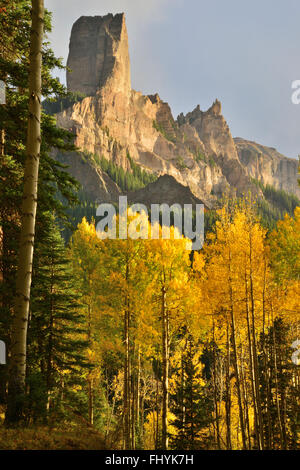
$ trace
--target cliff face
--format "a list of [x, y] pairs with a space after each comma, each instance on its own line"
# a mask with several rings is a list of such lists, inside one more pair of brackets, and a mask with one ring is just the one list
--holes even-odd
[[80, 154], [74, 152], [74, 153], [59, 155], [59, 159], [61, 163], [68, 165], [69, 171], [76, 180], [80, 182], [88, 198], [97, 202], [117, 202], [121, 192], [116, 183], [103, 171], [93, 163], [82, 158]]
[[98, 16], [92, 17], [82, 17], [77, 20], [72, 27], [67, 65], [71, 70], [67, 72], [67, 86], [69, 90], [74, 92], [79, 91], [87, 95], [93, 95], [100, 89], [110, 83], [115, 91], [130, 92], [131, 88], [130, 77], [130, 65], [128, 49], [128, 40], [124, 14], [113, 15], [109, 14], [103, 17]]
[[[213, 206], [218, 197], [225, 192], [240, 195], [250, 190], [257, 195], [258, 189], [251, 181], [252, 171], [232, 137], [228, 126], [221, 112], [221, 104], [217, 99], [208, 111], [201, 111], [199, 106], [185, 116], [182, 114], [174, 121], [169, 105], [161, 100], [158, 95], [145, 96], [131, 89], [128, 41], [124, 14], [110, 15], [102, 17], [82, 17], [77, 20], [72, 29], [68, 65], [73, 70], [67, 74], [68, 88], [72, 91], [80, 91], [89, 96], [57, 115], [58, 124], [73, 131], [75, 135], [75, 143], [80, 149], [102, 156], [113, 161], [126, 170], [131, 171], [127, 156], [128, 152], [136, 163], [145, 169], [160, 175], [168, 174], [172, 176], [181, 184], [188, 187], [196, 197], [204, 201], [208, 208]], [[101, 185], [96, 167], [86, 170], [82, 168], [80, 180], [85, 187], [96, 187], [95, 180]], [[293, 168], [292, 164], [290, 168], [292, 185], [288, 190], [292, 191], [295, 186], [296, 175], [292, 176]], [[102, 197], [96, 188], [92, 193], [95, 198]], [[91, 170], [94, 174], [93, 184], [89, 184]], [[71, 157], [70, 171], [76, 176]]]
[[279, 153], [276, 149], [268, 147], [249, 141], [240, 138], [236, 138], [235, 141], [240, 161], [247, 171], [248, 175], [260, 181], [265, 185], [269, 184], [278, 189], [282, 189], [288, 192], [295, 194], [300, 198], [300, 188], [297, 182], [298, 168], [298, 161], [294, 159], [288, 158]]

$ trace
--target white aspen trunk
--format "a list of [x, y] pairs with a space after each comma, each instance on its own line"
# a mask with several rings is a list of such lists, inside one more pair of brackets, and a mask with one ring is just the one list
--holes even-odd
[[21, 214], [21, 228], [16, 285], [16, 293], [14, 315], [12, 330], [12, 337], [10, 367], [8, 409], [6, 418], [7, 422], [17, 421], [22, 418], [25, 388], [27, 331], [32, 271], [37, 201], [38, 178], [41, 138], [40, 124], [41, 116], [41, 81], [42, 59], [42, 47], [44, 23], [44, 0], [32, 0], [32, 23], [30, 49], [29, 84], [29, 109], [24, 177], [23, 200]]

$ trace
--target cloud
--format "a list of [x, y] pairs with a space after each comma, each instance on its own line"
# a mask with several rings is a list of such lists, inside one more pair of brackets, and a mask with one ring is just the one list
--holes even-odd
[[[45, 0], [46, 7], [53, 12], [53, 32], [50, 38], [55, 54], [66, 60], [72, 24], [82, 15], [101, 15], [124, 12], [128, 31], [132, 81], [132, 87], [147, 94], [158, 92], [163, 100], [169, 103], [175, 116], [181, 112], [189, 112], [199, 103], [202, 109], [207, 109], [216, 97], [222, 101], [222, 109], [233, 134], [271, 146], [290, 156], [296, 156], [300, 151], [300, 136], [299, 132], [300, 106], [291, 105], [291, 82], [300, 78], [300, 64], [298, 52], [300, 4], [299, 0], [253, 0], [247, 3], [236, 0], [159, 0]], [[64, 81], [64, 73], [59, 76]]]
[[167, 15], [167, 8], [171, 3], [175, 4], [178, 0], [103, 0], [99, 1], [91, 0], [45, 0], [45, 5], [47, 9], [53, 13], [53, 31], [50, 37], [53, 49], [57, 56], [62, 57], [66, 60], [68, 53], [68, 47], [71, 28], [74, 22], [81, 16], [102, 16], [111, 13], [115, 14], [125, 12], [128, 30], [133, 34], [143, 27], [146, 23], [157, 22], [161, 21]]

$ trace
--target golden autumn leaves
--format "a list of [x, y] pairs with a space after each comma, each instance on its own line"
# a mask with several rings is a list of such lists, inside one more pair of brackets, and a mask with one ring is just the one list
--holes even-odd
[[[74, 275], [79, 280], [82, 302], [88, 317], [88, 335], [94, 363], [100, 364], [105, 354], [110, 350], [124, 359], [116, 365], [123, 384], [121, 417], [124, 448], [136, 448], [136, 430], [141, 422], [140, 401], [143, 387], [141, 377], [146, 371], [149, 375], [153, 359], [161, 363], [159, 425], [162, 446], [167, 449], [170, 426], [169, 397], [170, 362], [177, 352], [171, 344], [179, 334], [192, 335], [197, 344], [214, 340], [226, 358], [226, 373], [223, 378], [226, 398], [216, 396], [215, 412], [218, 425], [215, 431], [219, 447], [226, 448], [266, 448], [262, 408], [260, 360], [268, 360], [258, 349], [265, 351], [264, 340], [276, 318], [280, 316], [290, 329], [291, 343], [299, 327], [300, 300], [299, 267], [300, 240], [299, 235], [300, 209], [296, 209], [295, 218], [287, 217], [278, 224], [278, 229], [268, 236], [249, 203], [229, 209], [222, 209], [214, 231], [208, 235], [203, 251], [191, 253], [186, 248], [186, 238], [164, 240], [98, 240], [94, 225], [83, 219], [72, 239], [70, 254], [73, 260]], [[279, 390], [274, 392], [278, 400], [278, 418], [280, 430], [288, 427], [280, 410]], [[282, 432], [280, 445], [284, 448], [284, 433]], [[294, 378], [300, 373], [295, 369]], [[129, 223], [134, 215], [128, 215]]]

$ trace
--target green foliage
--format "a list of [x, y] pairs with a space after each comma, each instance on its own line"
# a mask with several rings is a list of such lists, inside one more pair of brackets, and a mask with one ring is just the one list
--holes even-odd
[[[4, 80], [6, 85], [6, 105], [0, 107], [0, 120], [4, 135], [4, 153], [3, 158], [8, 164], [1, 169], [4, 173], [1, 177], [1, 190], [7, 187], [11, 188], [9, 203], [13, 205], [13, 198], [19, 198], [22, 190], [22, 181], [21, 174], [25, 158], [25, 148], [27, 128], [28, 104], [28, 75], [29, 53], [30, 17], [30, 1], [24, 1], [12, 8], [7, 8], [6, 21], [11, 30], [11, 34], [15, 36], [15, 40], [19, 47], [14, 50], [15, 55], [11, 53], [0, 57], [0, 79]], [[61, 193], [69, 204], [76, 200], [75, 192], [79, 186], [72, 177], [62, 169], [66, 168], [51, 157], [50, 152], [54, 148], [64, 151], [75, 150], [72, 134], [56, 126], [55, 118], [42, 113], [42, 140], [39, 182], [39, 199], [38, 210], [41, 212], [55, 209], [60, 217], [63, 217], [63, 206], [55, 197], [57, 192]], [[65, 95], [65, 90], [58, 80], [52, 78], [51, 73], [54, 67], [63, 68], [60, 61], [55, 58], [46, 41], [43, 50], [43, 67], [42, 94], [46, 97], [53, 95]], [[51, 29], [49, 13], [47, 14], [45, 28], [47, 34]], [[17, 176], [16, 172], [20, 173], [18, 179], [12, 180]], [[15, 169], [8, 172], [8, 166]], [[5, 213], [9, 213], [8, 206]]]
[[296, 280], [300, 278], [300, 260], [299, 256], [300, 250], [300, 206], [295, 209], [294, 216], [292, 217], [286, 215], [283, 221], [278, 222], [276, 229], [271, 234], [269, 238], [269, 243], [271, 251], [271, 261], [276, 280], [279, 284], [286, 281], [287, 279], [292, 280], [292, 279]]
[[79, 92], [69, 92], [62, 96], [58, 94], [54, 97], [49, 98], [46, 100], [44, 100], [42, 104], [44, 112], [51, 115], [61, 112], [66, 109], [70, 107], [74, 104], [80, 102], [87, 96], [83, 93]]
[[131, 172], [127, 172], [112, 161], [102, 157], [85, 152], [83, 157], [93, 162], [109, 175], [112, 180], [118, 185], [123, 192], [130, 191], [134, 191], [140, 189], [153, 182], [157, 179], [156, 175], [155, 175], [144, 170], [138, 165], [134, 161], [131, 157], [129, 153], [127, 153], [127, 157], [130, 163]]
[[300, 205], [300, 200], [295, 195], [287, 193], [286, 191], [276, 189], [272, 186], [268, 185], [264, 189], [264, 195], [269, 202], [280, 210], [282, 215], [286, 213], [290, 215], [294, 212], [295, 208]]
[[162, 126], [155, 120], [153, 120], [153, 128], [157, 130], [159, 132], [163, 134], [164, 132], [164, 130]]
[[[175, 142], [175, 138], [174, 137], [169, 135], [166, 131], [161, 124], [160, 124], [155, 120], [153, 120], [153, 128], [157, 130], [157, 132], [158, 132], [164, 136], [167, 140], [174, 143]], [[173, 124], [172, 125], [172, 126], [175, 131], [175, 128]]]
[[[99, 167], [109, 175], [109, 176], [120, 188], [124, 192], [137, 190], [144, 187], [157, 179], [157, 176], [144, 170], [138, 165], [134, 161], [127, 153], [127, 157], [130, 163], [131, 172], [126, 172], [120, 167], [113, 162], [97, 155], [94, 155], [88, 152], [81, 153], [83, 159], [92, 163]], [[65, 209], [65, 213], [69, 224], [60, 224], [64, 240], [68, 242], [74, 230], [84, 217], [90, 223], [96, 214], [97, 204], [89, 197], [85, 191], [81, 189], [77, 195], [78, 203], [74, 206], [70, 206]], [[62, 197], [60, 201], [64, 202], [65, 201]]]
[[137, 165], [131, 157], [129, 153], [127, 153], [127, 157], [130, 163], [131, 168], [133, 176], [139, 183], [139, 187], [135, 189], [139, 189], [157, 180], [157, 176], [144, 170], [138, 165]]
[[90, 224], [95, 217], [98, 204], [93, 200], [90, 197], [82, 188], [77, 195], [78, 203], [74, 206], [70, 206], [65, 209], [66, 216], [69, 224], [65, 224], [59, 223], [62, 236], [67, 244], [72, 234], [84, 217]]
[[[72, 387], [80, 385], [82, 381], [80, 375], [85, 366], [84, 353], [87, 343], [83, 337], [84, 327], [84, 318], [82, 314], [70, 265], [61, 235], [52, 215], [48, 213], [47, 225], [38, 226], [39, 241], [36, 245], [33, 270], [31, 313], [31, 319], [28, 332], [28, 368], [27, 375], [29, 389], [27, 419], [31, 418], [35, 420], [45, 418], [47, 414], [46, 404], [48, 403], [49, 412], [57, 412], [58, 407], [62, 413], [64, 401], [72, 396]], [[35, 408], [38, 402], [39, 408]]]
[[218, 220], [217, 212], [214, 210], [206, 210], [204, 214], [204, 227], [205, 235], [209, 234], [208, 233], [213, 231], [217, 220]]
[[208, 157], [199, 150], [195, 151], [197, 152], [193, 152], [194, 158], [197, 163], [202, 162], [206, 163], [207, 164], [212, 168], [214, 168], [216, 167], [216, 163], [213, 155], [211, 155]]
[[[0, 79], [4, 81], [6, 86], [6, 106], [0, 106], [1, 138], [0, 195], [1, 204], [0, 215], [0, 225], [2, 229], [3, 246], [0, 252], [1, 279], [0, 288], [2, 298], [1, 302], [0, 331], [1, 338], [5, 341], [9, 353], [10, 347], [10, 335], [13, 307], [13, 301], [15, 294], [15, 278], [20, 222], [20, 218], [23, 183], [23, 171], [25, 159], [25, 149], [27, 136], [29, 51], [31, 18], [31, 1], [23, 0], [19, 2], [3, 2], [6, 11], [1, 11], [0, 40], [1, 53], [0, 58]], [[54, 212], [61, 223], [66, 222], [65, 205], [72, 205], [76, 200], [76, 192], [79, 186], [77, 182], [65, 171], [65, 167], [54, 159], [51, 155], [52, 148], [56, 148], [62, 151], [74, 151], [73, 135], [66, 131], [57, 127], [54, 117], [42, 113], [41, 122], [42, 137], [38, 186], [37, 231], [35, 240], [37, 244], [41, 241], [38, 226], [47, 227], [48, 213]], [[46, 98], [53, 95], [65, 95], [65, 90], [58, 80], [52, 77], [52, 71], [55, 67], [63, 68], [60, 60], [56, 59], [47, 42], [43, 43], [42, 95]], [[0, 369], [1, 379], [0, 398], [1, 402], [6, 402], [6, 394], [7, 366]], [[51, 31], [51, 21], [50, 14], [46, 12], [45, 25], [45, 33]], [[61, 195], [61, 200], [57, 199], [57, 194]]]
[[209, 157], [209, 164], [211, 168], [215, 168], [216, 167], [216, 163], [214, 159], [214, 156], [212, 155], [210, 156]]
[[184, 161], [183, 157], [179, 156], [178, 156], [176, 160], [177, 167], [181, 170], [183, 170], [187, 168], [187, 166]]
[[206, 386], [201, 384], [201, 379], [200, 360], [197, 354], [197, 348], [191, 335], [186, 340], [186, 344], [182, 355], [180, 368], [177, 372], [176, 377], [175, 393], [171, 395], [171, 410], [176, 418], [171, 424], [176, 430], [176, 434], [171, 437], [171, 444], [174, 449], [192, 450], [204, 448], [208, 447], [209, 440], [208, 435], [208, 429], [209, 425], [212, 421], [213, 406], [209, 390]]
[[300, 205], [300, 201], [298, 197], [281, 189], [276, 189], [275, 187], [268, 184], [263, 186], [263, 183], [253, 178], [252, 177], [252, 182], [261, 189], [267, 201], [273, 205], [275, 209], [278, 209], [283, 216], [286, 212], [288, 215], [292, 215], [296, 207]]
[[200, 150], [196, 150], [198, 151], [194, 153], [194, 156], [195, 160], [197, 163], [202, 162], [206, 163], [207, 161], [206, 157]]
[[[277, 317], [272, 325], [267, 330], [265, 335], [261, 334], [259, 345], [260, 350], [259, 363], [259, 367], [262, 401], [265, 408], [269, 407], [269, 411], [268, 416], [264, 413], [264, 425], [267, 442], [272, 443], [269, 447], [276, 446], [280, 446], [280, 441], [282, 438], [287, 449], [297, 449], [298, 432], [300, 423], [299, 410], [299, 406], [297, 402], [298, 394], [297, 389], [293, 384], [293, 376], [297, 367], [291, 360], [292, 352], [290, 330], [281, 317]], [[284, 404], [284, 411], [280, 417], [288, 423], [287, 430], [283, 434], [280, 428], [278, 419], [277, 398]], [[263, 380], [265, 369], [269, 370], [268, 379], [269, 384]], [[275, 368], [274, 359], [276, 354], [277, 363]], [[276, 390], [277, 389], [278, 396], [276, 399]]]
[[257, 209], [258, 213], [261, 217], [263, 225], [270, 230], [273, 230], [276, 226], [277, 221], [284, 218], [284, 214], [293, 215], [295, 208], [300, 206], [300, 200], [294, 195], [286, 192], [286, 191], [277, 189], [270, 185], [265, 185], [256, 179], [252, 178], [252, 182], [259, 188], [260, 188], [263, 193], [265, 200], [261, 199], [257, 201]]

